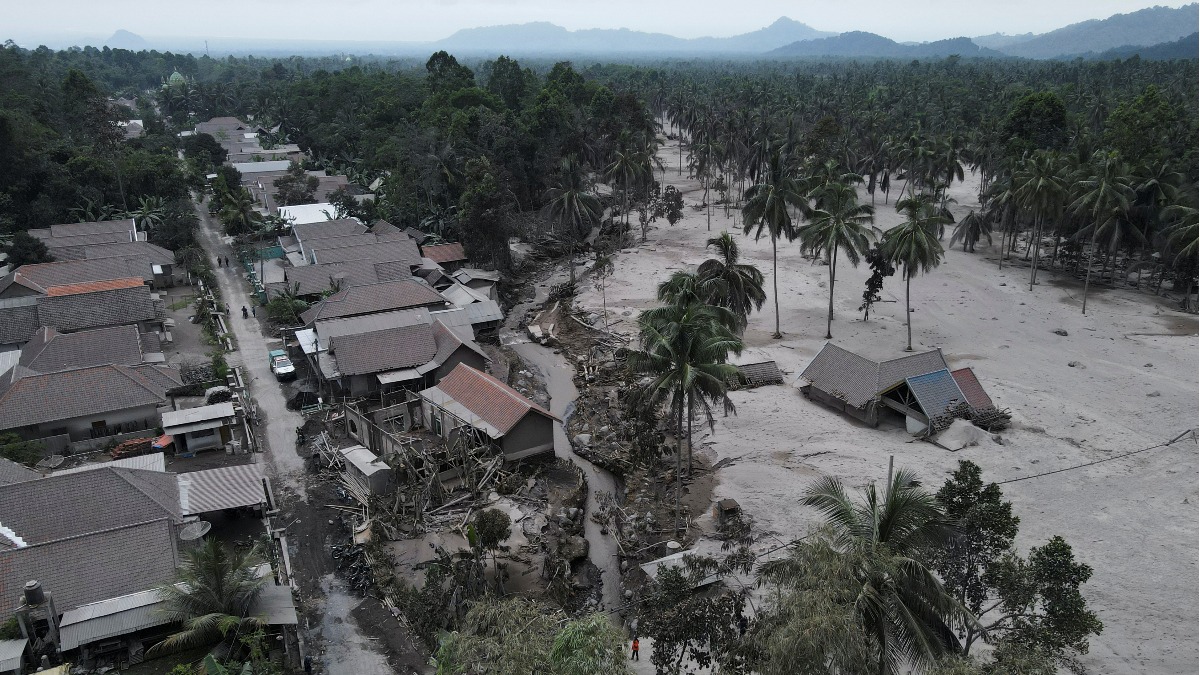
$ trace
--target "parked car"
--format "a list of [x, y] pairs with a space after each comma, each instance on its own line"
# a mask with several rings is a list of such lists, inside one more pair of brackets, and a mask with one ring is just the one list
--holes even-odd
[[296, 369], [284, 350], [271, 350], [269, 353], [269, 361], [271, 369], [276, 378], [280, 380], [292, 379], [296, 377]]

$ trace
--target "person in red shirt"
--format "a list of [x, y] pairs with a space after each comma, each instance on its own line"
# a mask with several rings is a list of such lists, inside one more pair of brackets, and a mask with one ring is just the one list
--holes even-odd
[[639, 655], [639, 640], [635, 637], [632, 642], [631, 660], [640, 660]]

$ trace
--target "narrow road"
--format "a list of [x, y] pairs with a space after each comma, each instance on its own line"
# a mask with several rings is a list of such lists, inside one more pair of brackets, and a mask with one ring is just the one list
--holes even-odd
[[[308, 501], [303, 483], [304, 461], [295, 449], [295, 429], [304, 423], [302, 416], [288, 409], [281, 389], [270, 370], [266, 355], [271, 348], [280, 348], [280, 340], [270, 340], [262, 334], [258, 321], [253, 317], [241, 319], [240, 307], [253, 307], [240, 266], [213, 267], [222, 296], [229, 311], [226, 320], [235, 337], [240, 357], [233, 357], [230, 362], [239, 363], [258, 408], [261, 425], [256, 429], [276, 486], [290, 492], [303, 501]], [[208, 213], [203, 203], [196, 203], [196, 212], [201, 221], [200, 242], [213, 259], [218, 255], [234, 258], [232, 249], [220, 236], [220, 226]]]

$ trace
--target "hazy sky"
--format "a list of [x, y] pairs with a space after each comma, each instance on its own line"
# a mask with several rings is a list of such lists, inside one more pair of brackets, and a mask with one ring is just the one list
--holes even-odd
[[33, 1], [3, 0], [0, 39], [14, 39], [19, 43], [63, 37], [104, 39], [120, 28], [145, 36], [245, 37], [307, 39], [426, 41], [444, 38], [459, 28], [546, 20], [570, 28], [624, 28], [692, 37], [707, 35], [726, 36], [757, 29], [784, 15], [825, 31], [865, 30], [904, 42], [995, 33], [1043, 32], [1071, 23], [1132, 11], [1157, 4], [1178, 7], [1188, 2], [1164, 0], [841, 0], [347, 0], [48, 0]]

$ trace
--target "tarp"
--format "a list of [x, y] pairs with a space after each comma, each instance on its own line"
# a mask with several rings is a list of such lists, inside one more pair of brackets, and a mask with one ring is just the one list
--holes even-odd
[[152, 445], [156, 449], [165, 449], [173, 444], [173, 435], [165, 434], [156, 439]]

